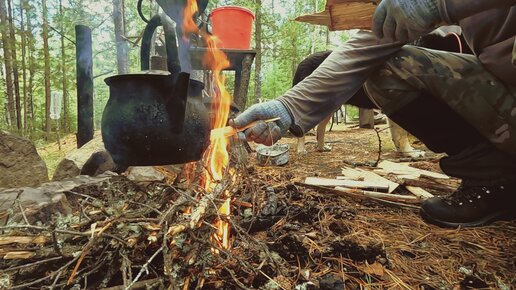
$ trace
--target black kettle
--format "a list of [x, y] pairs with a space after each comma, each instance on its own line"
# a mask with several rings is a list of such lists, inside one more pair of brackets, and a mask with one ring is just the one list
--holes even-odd
[[209, 145], [210, 123], [208, 111], [202, 102], [203, 83], [189, 78], [189, 74], [181, 72], [177, 51], [176, 37], [173, 29], [165, 32], [168, 72], [162, 71], [149, 71], [150, 46], [153, 33], [161, 23], [159, 16], [155, 16], [149, 22], [145, 30], [141, 49], [142, 73], [118, 75], [104, 79], [110, 90], [109, 99], [103, 113], [102, 120], [102, 136], [105, 147], [112, 157], [115, 163], [121, 166], [144, 166], [174, 164], [180, 164], [200, 160], [204, 152]]

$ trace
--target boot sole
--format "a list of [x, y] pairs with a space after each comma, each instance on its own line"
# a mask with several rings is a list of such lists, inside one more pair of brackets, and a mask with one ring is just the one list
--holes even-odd
[[502, 220], [511, 219], [515, 217], [516, 215], [515, 213], [508, 210], [502, 212], [498, 212], [488, 216], [480, 220], [475, 221], [466, 223], [457, 223], [440, 220], [434, 218], [427, 214], [423, 208], [420, 208], [420, 214], [424, 220], [429, 223], [437, 225], [443, 227], [453, 228], [464, 227], [475, 227], [482, 226], [495, 221]]

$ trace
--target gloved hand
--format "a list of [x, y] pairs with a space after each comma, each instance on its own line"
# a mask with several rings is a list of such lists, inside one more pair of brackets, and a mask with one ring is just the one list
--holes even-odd
[[372, 29], [376, 36], [381, 39], [386, 39], [390, 41], [399, 41], [406, 42], [417, 39], [419, 37], [426, 34], [434, 29], [436, 25], [442, 21], [438, 8], [437, 0], [382, 0], [375, 11], [373, 18]]
[[273, 100], [253, 105], [241, 114], [230, 123], [234, 128], [240, 128], [245, 126], [254, 121], [263, 120], [279, 117], [281, 119], [274, 122], [267, 123], [263, 122], [258, 122], [258, 124], [244, 131], [247, 140], [262, 144], [269, 146], [277, 142], [290, 127], [292, 123], [292, 118], [286, 107], [279, 100]]

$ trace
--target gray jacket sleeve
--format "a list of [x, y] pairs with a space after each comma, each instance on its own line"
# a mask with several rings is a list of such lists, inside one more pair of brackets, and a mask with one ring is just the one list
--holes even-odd
[[357, 92], [373, 71], [383, 64], [392, 54], [397, 52], [403, 45], [403, 43], [380, 43], [371, 31], [360, 31], [351, 39], [342, 46], [334, 51], [311, 75], [286, 92], [283, 96], [278, 98], [287, 108], [293, 118], [293, 124], [290, 129], [294, 135], [301, 136], [346, 102]]

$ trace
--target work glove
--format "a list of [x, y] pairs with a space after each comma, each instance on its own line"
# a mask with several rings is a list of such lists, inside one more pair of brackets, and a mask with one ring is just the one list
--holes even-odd
[[[253, 105], [229, 123], [236, 128], [241, 128], [255, 121], [261, 121], [252, 127], [244, 131], [247, 140], [268, 146], [272, 145], [279, 140], [282, 136], [290, 127], [292, 123], [292, 118], [286, 107], [279, 100], [273, 100]], [[276, 121], [268, 123], [263, 122], [263, 120], [271, 119], [277, 117], [281, 118]]]
[[421, 36], [426, 34], [434, 29], [436, 25], [442, 21], [438, 8], [437, 0], [382, 0], [378, 6], [373, 16], [372, 30], [378, 38], [393, 41], [407, 42], [416, 39]]

